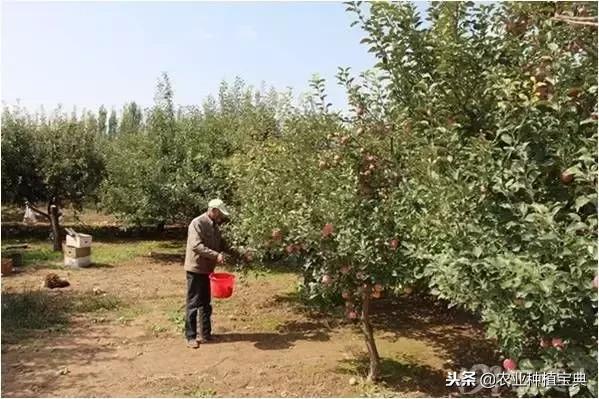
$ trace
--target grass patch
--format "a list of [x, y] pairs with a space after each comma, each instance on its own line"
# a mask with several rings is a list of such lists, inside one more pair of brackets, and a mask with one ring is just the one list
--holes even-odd
[[22, 293], [2, 293], [2, 313], [1, 318], [2, 322], [1, 329], [3, 334], [26, 329], [47, 329], [53, 327], [67, 324], [68, 320], [68, 316], [64, 302], [58, 301], [42, 291], [30, 291]]
[[184, 308], [180, 308], [170, 310], [168, 313], [168, 318], [170, 322], [174, 324], [176, 331], [179, 332], [183, 333], [185, 330], [185, 316], [184, 312], [185, 312]]
[[106, 243], [100, 242], [95, 245], [92, 242], [92, 262], [107, 264], [117, 263], [130, 260], [140, 256], [148, 256], [151, 252], [155, 252], [162, 254], [174, 255], [179, 254], [184, 255], [185, 243], [176, 241], [125, 241], [121, 242], [116, 242]]
[[266, 332], [277, 332], [279, 327], [285, 323], [286, 319], [285, 317], [278, 315], [270, 315], [272, 316], [259, 317], [255, 318], [251, 324], [252, 329], [257, 331]]
[[39, 290], [32, 290], [18, 293], [2, 293], [2, 323], [1, 327], [2, 335], [15, 339], [23, 338], [30, 332], [38, 330], [63, 331], [68, 325], [71, 316], [75, 314], [88, 313], [113, 310], [119, 307], [121, 303], [118, 298], [106, 294], [99, 296], [92, 293], [74, 294], [66, 294], [62, 293], [58, 295], [47, 291]]
[[125, 325], [141, 316], [145, 312], [148, 310], [142, 306], [128, 306], [119, 308], [118, 314], [117, 321], [118, 322]]
[[75, 313], [89, 313], [101, 311], [108, 311], [117, 309], [121, 306], [121, 302], [117, 297], [107, 294], [97, 295], [90, 291], [83, 294], [77, 295], [72, 298], [72, 302], [70, 304], [70, 309]]
[[37, 245], [30, 250], [25, 250], [22, 252], [23, 260], [23, 266], [31, 265], [50, 266], [58, 266], [62, 259], [62, 253], [53, 251], [51, 242], [44, 245]]
[[[151, 252], [156, 252], [169, 255], [184, 254], [184, 242], [174, 241], [131, 241], [109, 242], [96, 241], [98, 242], [92, 242], [92, 262], [98, 265], [113, 265], [121, 262], [128, 261], [140, 256], [147, 256]], [[60, 252], [53, 251], [51, 242], [44, 240], [4, 240], [2, 245], [11, 245], [27, 243], [29, 247], [23, 251], [23, 267], [46, 268], [56, 268], [60, 269], [65, 268], [63, 264], [63, 254]]]

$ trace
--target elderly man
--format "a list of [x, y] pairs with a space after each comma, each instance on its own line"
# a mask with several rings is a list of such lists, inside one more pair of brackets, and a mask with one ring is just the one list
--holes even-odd
[[[237, 254], [224, 243], [218, 226], [230, 215], [221, 199], [214, 199], [209, 202], [207, 212], [193, 219], [188, 228], [188, 234], [184, 267], [187, 277], [187, 289], [185, 335], [187, 339], [187, 345], [191, 348], [198, 348], [200, 343], [208, 342], [213, 340], [211, 333], [211, 316], [212, 312], [209, 274], [214, 271], [216, 264], [223, 264], [225, 260], [224, 252], [232, 251]], [[201, 325], [201, 334], [198, 338], [197, 327], [198, 317]]]

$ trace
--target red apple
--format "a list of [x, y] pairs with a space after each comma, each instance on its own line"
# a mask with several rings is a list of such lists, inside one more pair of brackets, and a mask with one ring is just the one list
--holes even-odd
[[517, 362], [514, 360], [510, 358], [508, 358], [503, 361], [503, 366], [507, 371], [511, 371], [516, 369], [517, 367]]
[[334, 230], [334, 227], [332, 223], [326, 223], [321, 231], [322, 237], [328, 237], [333, 234]]
[[345, 265], [340, 268], [340, 270], [341, 274], [345, 275], [345, 274], [349, 273], [350, 269], [350, 266], [346, 265]]
[[400, 243], [398, 239], [396, 238], [395, 238], [391, 240], [389, 244], [392, 250], [397, 250], [398, 246], [399, 248], [399, 243]]
[[597, 289], [599, 287], [599, 283], [598, 276], [595, 276], [593, 280], [593, 284], [592, 282], [593, 288]]
[[291, 254], [295, 252], [296, 250], [296, 248], [294, 244], [289, 244], [285, 247], [285, 252], [286, 250], [287, 254]]
[[343, 299], [348, 300], [351, 296], [349, 292], [347, 291], [343, 291], [341, 295]]
[[561, 182], [566, 185], [570, 184], [574, 179], [574, 175], [566, 171], [565, 171], [561, 173], [560, 178]]
[[559, 350], [563, 349], [564, 345], [563, 341], [562, 339], [558, 337], [554, 337], [551, 341], [551, 345], [555, 348]]
[[534, 92], [541, 100], [546, 100], [550, 97], [551, 93], [551, 87], [546, 84], [542, 85], [537, 86]]
[[581, 89], [577, 87], [573, 87], [568, 90], [567, 95], [570, 97], [576, 97], [580, 95], [581, 91]]
[[331, 276], [327, 274], [325, 274], [324, 276], [323, 274], [322, 280], [321, 280], [323, 284], [328, 285], [330, 285], [332, 282], [333, 281]]
[[358, 317], [357, 312], [353, 311], [351, 311], [347, 313], [347, 317], [352, 320], [354, 320]]

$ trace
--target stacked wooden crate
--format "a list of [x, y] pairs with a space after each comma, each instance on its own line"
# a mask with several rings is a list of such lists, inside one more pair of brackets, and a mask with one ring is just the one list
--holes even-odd
[[1, 261], [1, 275], [4, 276], [12, 273], [13, 271], [13, 260], [10, 258], [2, 258]]
[[77, 233], [71, 230], [66, 237], [66, 243], [63, 245], [64, 261], [65, 266], [78, 267], [85, 267], [91, 265], [91, 251], [92, 235]]
[[17, 271], [20, 266], [21, 268], [23, 261], [23, 252], [28, 248], [28, 244], [16, 244], [10, 245], [3, 246], [1, 250], [2, 264], [2, 276], [7, 275]]

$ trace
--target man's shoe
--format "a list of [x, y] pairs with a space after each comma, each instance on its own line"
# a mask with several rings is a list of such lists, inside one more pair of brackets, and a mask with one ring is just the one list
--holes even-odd
[[210, 335], [208, 336], [204, 336], [198, 339], [198, 341], [200, 344], [213, 343], [217, 341], [216, 337], [214, 335]]
[[200, 342], [199, 342], [195, 339], [191, 339], [187, 340], [187, 346], [190, 348], [195, 349], [199, 348], [199, 346]]

